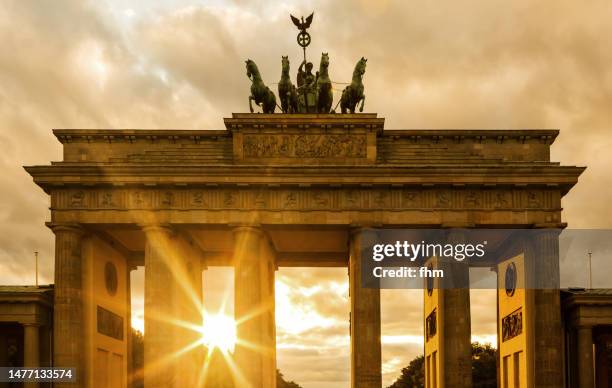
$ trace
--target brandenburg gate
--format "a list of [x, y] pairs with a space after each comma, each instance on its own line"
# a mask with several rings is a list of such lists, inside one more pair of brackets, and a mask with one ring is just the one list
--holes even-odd
[[[144, 379], [146, 388], [196, 386], [205, 355], [195, 346], [199, 335], [188, 327], [201, 325], [202, 271], [211, 266], [233, 266], [235, 275], [235, 312], [239, 342], [234, 357], [238, 372], [236, 387], [275, 387], [276, 358], [274, 280], [277, 267], [348, 267], [350, 290], [351, 386], [381, 388], [381, 349], [380, 290], [362, 287], [360, 253], [364, 231], [374, 228], [514, 228], [538, 230], [529, 247], [487, 263], [503, 277], [505, 259], [516, 261], [514, 277], [522, 278], [521, 268], [530, 266], [559, 282], [558, 231], [562, 227], [561, 199], [577, 181], [583, 169], [550, 162], [550, 147], [559, 131], [553, 130], [384, 130], [384, 119], [372, 114], [235, 114], [225, 120], [226, 130], [98, 130], [58, 129], [53, 132], [63, 146], [63, 161], [25, 168], [50, 198], [51, 219], [48, 225], [55, 234], [54, 366], [77, 367], [78, 382], [65, 387], [125, 387], [130, 385], [130, 271], [141, 265], [145, 267], [145, 360]], [[552, 288], [499, 294], [500, 373], [503, 382], [515, 378], [537, 387], [561, 387], [563, 358], [559, 290]], [[470, 309], [469, 288], [425, 291], [427, 387], [471, 387]], [[506, 333], [503, 320], [516, 316], [520, 310], [525, 330]], [[467, 264], [456, 268], [469, 276]], [[448, 238], [462, 239], [459, 232]]]

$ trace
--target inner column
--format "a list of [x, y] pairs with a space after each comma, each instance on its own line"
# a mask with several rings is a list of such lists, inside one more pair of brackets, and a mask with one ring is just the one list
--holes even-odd
[[[442, 364], [445, 369], [445, 380], [446, 386], [467, 388], [472, 387], [472, 373], [471, 322], [469, 278], [469, 261], [458, 261], [453, 258], [444, 258], [447, 273], [452, 274], [453, 284], [446, 284], [443, 291], [444, 319], [442, 323], [445, 338], [444, 343], [445, 357]], [[454, 245], [466, 243], [466, 232], [459, 229], [449, 231], [447, 238], [447, 243]]]
[[[38, 324], [28, 323], [23, 325], [24, 329], [24, 367], [29, 368], [40, 367], [39, 358], [40, 345], [39, 344], [39, 335], [40, 327]], [[36, 381], [32, 382], [23, 383], [25, 388], [36, 388], [40, 385]]]
[[349, 286], [351, 309], [351, 326], [350, 330], [351, 340], [351, 387], [356, 388], [380, 388], [382, 384], [382, 374], [380, 304], [380, 288], [363, 288], [361, 283], [362, 279], [362, 273], [361, 250], [363, 245], [369, 242], [365, 239], [370, 239], [370, 233], [364, 233], [364, 229], [358, 228], [351, 231], [349, 263]]
[[199, 329], [202, 324], [202, 295], [201, 262], [193, 247], [187, 241], [165, 225], [156, 225], [143, 228], [146, 236], [145, 257], [145, 347], [144, 352], [145, 362], [144, 379], [146, 387], [182, 387], [196, 384], [203, 361]]
[[144, 313], [145, 327], [144, 348], [144, 383], [147, 388], [156, 387], [180, 387], [182, 379], [180, 375], [184, 372], [177, 358], [182, 346], [177, 335], [177, 314], [179, 307], [185, 302], [175, 297], [180, 295], [181, 285], [173, 267], [176, 256], [176, 237], [173, 231], [166, 225], [158, 225], [143, 227], [146, 236], [145, 253], [145, 308]]
[[[444, 278], [428, 279], [424, 291], [425, 347], [425, 379], [428, 387], [447, 387], [468, 388], [472, 387], [471, 348], [470, 292], [469, 287], [469, 262], [465, 261], [456, 261], [454, 257], [434, 256], [427, 261], [426, 265], [432, 269], [443, 270], [445, 274]], [[466, 243], [465, 231], [458, 229], [448, 230], [443, 242], [454, 245]]]
[[245, 387], [276, 387], [276, 341], [275, 322], [274, 281], [276, 265], [274, 251], [269, 240], [258, 226], [241, 226], [234, 229], [234, 239], [235, 313], [237, 337], [238, 339], [234, 353], [237, 366], [237, 372], [234, 377], [236, 386]]
[[533, 236], [533, 252], [528, 252], [526, 259], [536, 280], [535, 288], [533, 292], [534, 305], [534, 318], [535, 348], [533, 352], [534, 361], [535, 386], [546, 388], [555, 388], [563, 386], [563, 377], [559, 368], [563, 365], [562, 344], [562, 337], [560, 297], [559, 238], [560, 230], [553, 228], [542, 228]]

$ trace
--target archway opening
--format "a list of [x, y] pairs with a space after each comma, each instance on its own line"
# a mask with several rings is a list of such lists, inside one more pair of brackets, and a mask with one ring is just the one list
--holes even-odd
[[350, 386], [350, 307], [347, 268], [343, 267], [336, 268], [324, 267], [298, 268], [280, 267], [276, 274], [276, 316], [277, 366], [286, 381], [294, 381], [304, 388], [344, 388]]

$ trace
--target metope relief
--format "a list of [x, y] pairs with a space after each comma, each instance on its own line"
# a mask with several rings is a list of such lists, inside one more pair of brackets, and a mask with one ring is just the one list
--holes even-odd
[[55, 190], [52, 196], [52, 209], [78, 210], [149, 209], [220, 210], [224, 209], [299, 210], [422, 210], [446, 209], [461, 210], [533, 210], [533, 197], [537, 198], [542, 205], [535, 210], [556, 211], [560, 210], [559, 196], [551, 191], [519, 191], [494, 189], [476, 191], [427, 188], [422, 191], [412, 187], [398, 188], [381, 187], [361, 188], [348, 187], [344, 188], [296, 188], [292, 189], [257, 187], [218, 187], [214, 188], [180, 189], [152, 189], [142, 188], [110, 190], [110, 189]]
[[522, 309], [519, 309], [506, 316], [502, 319], [502, 342], [509, 340], [521, 334], [523, 328]]

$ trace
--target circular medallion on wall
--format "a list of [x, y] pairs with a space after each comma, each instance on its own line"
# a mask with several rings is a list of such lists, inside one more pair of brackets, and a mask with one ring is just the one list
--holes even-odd
[[506, 268], [505, 275], [505, 288], [507, 296], [513, 296], [515, 292], [517, 280], [517, 272], [515, 263], [511, 262]]
[[111, 262], [107, 262], [105, 265], [104, 275], [105, 279], [105, 284], [107, 292], [112, 296], [116, 295], [118, 284], [118, 279], [116, 266]]

